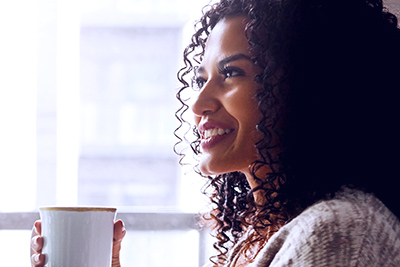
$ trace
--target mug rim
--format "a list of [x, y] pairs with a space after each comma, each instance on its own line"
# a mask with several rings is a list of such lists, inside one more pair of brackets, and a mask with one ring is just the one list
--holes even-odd
[[42, 206], [44, 207], [39, 207], [39, 210], [42, 211], [62, 211], [81, 212], [93, 211], [102, 212], [116, 212], [117, 208], [112, 207], [108, 207], [88, 206]]

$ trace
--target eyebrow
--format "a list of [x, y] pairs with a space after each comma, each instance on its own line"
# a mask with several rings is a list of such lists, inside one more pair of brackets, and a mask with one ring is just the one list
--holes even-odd
[[[221, 70], [225, 65], [226, 65], [231, 62], [236, 61], [241, 59], [245, 59], [251, 61], [253, 64], [253, 60], [248, 56], [244, 54], [240, 53], [224, 58], [218, 62], [218, 65]], [[205, 71], [204, 67], [200, 66], [196, 71], [198, 73], [204, 73]]]

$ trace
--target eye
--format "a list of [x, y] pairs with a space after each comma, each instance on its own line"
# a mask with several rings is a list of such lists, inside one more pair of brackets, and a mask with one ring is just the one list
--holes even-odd
[[204, 85], [207, 81], [205, 81], [207, 80], [201, 77], [195, 77], [197, 76], [193, 77], [192, 82], [192, 88], [195, 90], [200, 90]]
[[243, 76], [245, 75], [245, 73], [242, 69], [235, 67], [229, 66], [227, 66], [219, 70], [220, 74], [222, 74], [224, 77], [224, 79], [236, 77]]

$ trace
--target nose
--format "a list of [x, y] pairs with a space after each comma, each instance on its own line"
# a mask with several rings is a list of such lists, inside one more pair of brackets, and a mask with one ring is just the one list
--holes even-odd
[[220, 108], [221, 104], [218, 98], [217, 91], [219, 90], [208, 81], [198, 93], [193, 102], [191, 106], [192, 111], [194, 115], [199, 117], [215, 112]]

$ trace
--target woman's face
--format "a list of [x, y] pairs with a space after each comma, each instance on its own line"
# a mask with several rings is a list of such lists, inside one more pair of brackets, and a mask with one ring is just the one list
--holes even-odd
[[249, 46], [246, 38], [244, 29], [245, 17], [239, 16], [221, 20], [213, 29], [208, 39], [203, 60], [196, 72], [196, 82], [199, 90], [196, 99], [192, 106], [197, 127], [201, 136], [201, 156], [200, 169], [203, 174], [211, 175], [237, 171], [248, 173], [249, 165], [258, 158], [255, 144], [259, 138], [259, 133], [255, 128], [261, 117], [255, 98], [256, 91], [261, 85], [255, 82], [254, 78], [260, 71], [250, 58]]

